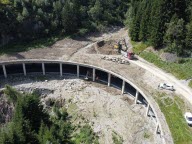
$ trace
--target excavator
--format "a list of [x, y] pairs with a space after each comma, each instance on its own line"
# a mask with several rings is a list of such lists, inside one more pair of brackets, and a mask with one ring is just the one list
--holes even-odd
[[128, 49], [125, 39], [121, 39], [123, 40], [119, 40], [117, 44], [114, 45], [114, 48], [117, 49], [118, 49], [118, 53], [121, 53], [122, 51], [126, 53], [126, 57], [131, 60], [132, 60], [136, 57], [134, 55], [136, 54], [132, 53], [134, 52], [128, 51]]

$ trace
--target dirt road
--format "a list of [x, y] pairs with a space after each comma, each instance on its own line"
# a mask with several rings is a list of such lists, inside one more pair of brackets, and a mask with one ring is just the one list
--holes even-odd
[[165, 82], [173, 84], [176, 91], [175, 92], [175, 93], [183, 96], [192, 104], [192, 90], [187, 86], [183, 84], [177, 79], [172, 75], [169, 73], [164, 72], [164, 71], [152, 64], [139, 57], [139, 60], [137, 61], [130, 61], [130, 63], [137, 65], [140, 67], [141, 67], [150, 72], [161, 79]]

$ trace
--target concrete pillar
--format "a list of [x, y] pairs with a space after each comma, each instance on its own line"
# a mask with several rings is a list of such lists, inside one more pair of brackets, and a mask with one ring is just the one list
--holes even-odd
[[156, 135], [159, 131], [159, 124], [157, 123], [155, 131]]
[[93, 68], [93, 81], [95, 81], [95, 68]]
[[62, 78], [63, 74], [62, 63], [60, 63], [60, 75]]
[[139, 92], [136, 90], [135, 103], [136, 104], [137, 104], [138, 96], [139, 96]]
[[45, 65], [46, 64], [42, 63], [42, 67], [43, 75], [45, 75]]
[[125, 81], [123, 79], [122, 86], [122, 94], [124, 94], [125, 88]]
[[25, 77], [26, 75], [26, 70], [25, 63], [23, 63], [22, 65], [23, 67], [23, 71]]
[[7, 74], [5, 65], [2, 65], [3, 69], [4, 77], [7, 78]]
[[150, 107], [149, 103], [148, 103], [146, 112], [146, 116], [148, 116], [149, 111]]
[[78, 64], [77, 66], [77, 76], [79, 79], [80, 70], [80, 66]]
[[112, 85], [111, 84], [111, 74], [109, 72], [108, 77], [108, 86]]

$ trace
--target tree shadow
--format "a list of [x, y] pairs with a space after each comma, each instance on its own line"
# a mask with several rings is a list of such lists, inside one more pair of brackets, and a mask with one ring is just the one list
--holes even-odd
[[18, 53], [14, 53], [12, 54], [8, 54], [8, 56], [16, 57], [18, 59], [24, 59], [26, 58], [22, 55]]

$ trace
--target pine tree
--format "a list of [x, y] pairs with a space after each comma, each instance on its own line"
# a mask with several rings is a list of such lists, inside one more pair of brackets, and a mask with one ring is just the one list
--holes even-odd
[[170, 52], [174, 52], [178, 55], [182, 54], [185, 44], [185, 29], [184, 20], [182, 19], [178, 19], [178, 17], [174, 16], [173, 17], [171, 21], [167, 26], [168, 28], [166, 32], [165, 39], [165, 41], [168, 47], [168, 49]]
[[71, 33], [77, 30], [77, 23], [78, 23], [77, 19], [77, 15], [75, 11], [76, 11], [76, 10], [73, 4], [68, 1], [67, 0], [64, 7], [63, 7], [61, 16], [62, 18], [62, 24], [64, 28], [64, 31], [67, 33]]
[[192, 20], [187, 26], [186, 40], [186, 50], [192, 52]]
[[140, 7], [139, 8], [138, 5], [140, 6], [139, 4], [139, 2], [135, 1], [136, 2], [132, 2], [132, 15], [131, 13], [132, 17], [132, 21], [130, 25], [130, 32], [129, 30], [131, 38], [133, 41], [138, 41], [139, 39], [140, 24]]

